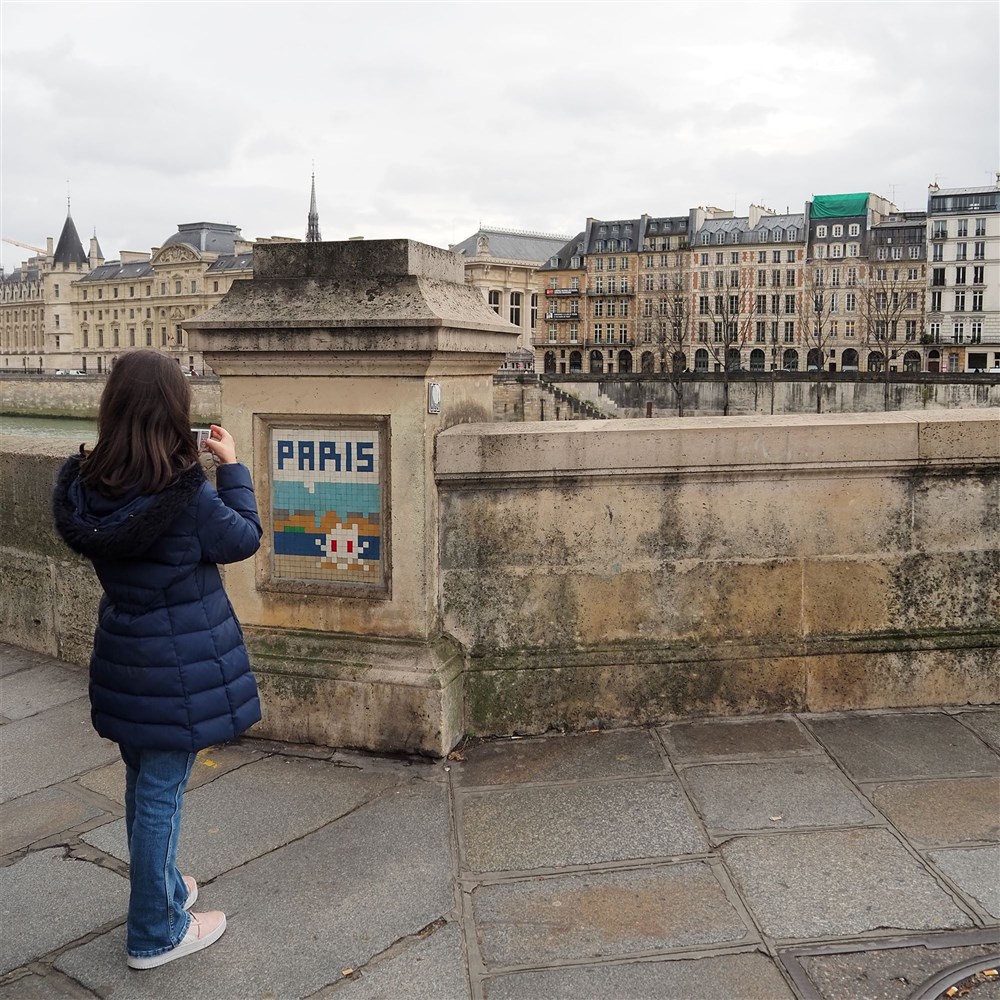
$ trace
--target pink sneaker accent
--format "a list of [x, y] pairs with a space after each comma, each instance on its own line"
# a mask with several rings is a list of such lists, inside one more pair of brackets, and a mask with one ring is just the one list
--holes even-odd
[[127, 963], [130, 968], [141, 970], [151, 969], [206, 948], [215, 942], [226, 931], [226, 917], [222, 911], [211, 911], [198, 914], [192, 913], [189, 928], [180, 942], [173, 949], [155, 956], [147, 957], [127, 956]]
[[188, 894], [183, 907], [186, 911], [190, 909], [196, 901], [198, 897], [198, 885], [195, 879], [190, 876], [182, 876], [182, 880], [188, 890]]

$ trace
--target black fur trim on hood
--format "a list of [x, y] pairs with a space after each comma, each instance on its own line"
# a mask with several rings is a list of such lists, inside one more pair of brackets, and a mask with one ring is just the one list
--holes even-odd
[[66, 461], [60, 470], [52, 498], [53, 517], [57, 531], [70, 548], [92, 559], [120, 559], [140, 555], [162, 535], [190, 501], [206, 479], [201, 465], [195, 465], [178, 476], [173, 483], [159, 493], [138, 497], [121, 505], [106, 515], [95, 515], [86, 509], [85, 489], [79, 479], [80, 456], [73, 456]]

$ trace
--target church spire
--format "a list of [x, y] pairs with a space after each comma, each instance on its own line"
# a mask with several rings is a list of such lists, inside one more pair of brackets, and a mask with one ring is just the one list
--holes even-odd
[[322, 238], [320, 232], [318, 211], [316, 202], [315, 175], [313, 171], [312, 178], [310, 206], [308, 217], [308, 223], [306, 237], [306, 242], [321, 242]]

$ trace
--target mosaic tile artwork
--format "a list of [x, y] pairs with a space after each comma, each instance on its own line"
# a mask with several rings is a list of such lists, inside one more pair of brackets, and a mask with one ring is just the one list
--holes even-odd
[[272, 490], [273, 574], [278, 578], [384, 586], [384, 580], [379, 428], [373, 426], [328, 428], [271, 428], [270, 461]]

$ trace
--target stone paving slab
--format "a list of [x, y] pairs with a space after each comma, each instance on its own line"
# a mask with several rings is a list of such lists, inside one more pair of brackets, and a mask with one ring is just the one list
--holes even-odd
[[985, 910], [995, 918], [1000, 919], [1000, 843], [985, 847], [932, 851], [928, 855], [938, 868], [966, 895], [974, 899]]
[[[818, 993], [826, 1000], [908, 1000], [916, 989], [947, 967], [968, 960], [997, 953], [997, 945], [979, 945], [934, 949], [924, 946], [858, 951], [843, 954], [804, 956], [798, 960]], [[986, 1000], [976, 993], [975, 1000]]]
[[881, 928], [922, 930], [972, 927], [972, 921], [930, 875], [887, 830], [874, 829], [747, 836], [725, 843], [720, 850], [726, 865], [763, 932], [776, 939], [852, 936]]
[[6, 855], [49, 837], [62, 833], [106, 814], [101, 808], [73, 793], [71, 788], [51, 787], [23, 796], [16, 800], [0, 804], [0, 856]]
[[684, 761], [764, 755], [820, 753], [822, 748], [792, 719], [768, 719], [764, 720], [715, 720], [675, 723], [659, 728], [672, 760]]
[[714, 830], [750, 830], [779, 829], [797, 826], [821, 826], [871, 823], [879, 818], [844, 780], [840, 772], [825, 761], [799, 758], [778, 762], [697, 765], [680, 770], [680, 777], [695, 801], [707, 826]]
[[981, 738], [995, 749], [1000, 751], [1000, 708], [984, 708], [957, 713], [955, 717], [964, 724], [975, 731]]
[[4, 678], [19, 671], [47, 666], [59, 662], [48, 654], [32, 651], [4, 643], [0, 643], [0, 678]]
[[568, 960], [619, 957], [648, 952], [743, 941], [750, 933], [707, 863], [699, 862], [643, 869], [571, 874], [526, 881], [476, 887], [471, 896], [483, 959], [487, 967], [549, 964]]
[[142, 973], [141, 979], [125, 968], [123, 926], [59, 956], [55, 966], [107, 1000], [133, 998], [140, 986], [146, 998], [301, 998], [342, 979], [341, 970], [350, 968], [363, 973], [367, 962], [402, 938], [415, 934], [454, 909], [454, 899], [447, 788], [441, 783], [416, 781], [360, 808], [339, 821], [245, 865], [206, 886], [198, 906], [225, 911], [230, 925], [220, 942], [192, 957]]
[[[216, 779], [223, 774], [249, 763], [264, 759], [266, 755], [259, 751], [234, 743], [205, 749], [198, 752], [187, 787], [191, 790]], [[77, 783], [119, 804], [124, 808], [125, 768], [120, 758], [112, 764], [93, 770], [77, 779]]]
[[985, 777], [882, 784], [868, 791], [872, 801], [911, 842], [925, 846], [940, 846], [967, 842], [1000, 841], [1000, 777]]
[[[397, 781], [391, 774], [373, 773], [338, 767], [327, 762], [295, 757], [269, 757], [235, 770], [185, 795], [178, 863], [182, 870], [203, 882], [321, 827], [385, 791]], [[126, 862], [128, 857], [124, 818], [82, 835], [85, 842]]]
[[0, 771], [0, 802], [61, 782], [82, 772], [108, 763], [119, 756], [116, 745], [99, 737], [91, 725], [89, 699], [83, 698], [48, 710], [41, 714], [0, 726], [0, 758], [4, 763]]
[[463, 935], [457, 922], [449, 922], [444, 926], [386, 961], [371, 964], [367, 971], [337, 987], [314, 994], [309, 1000], [324, 1000], [335, 997], [350, 1000], [457, 1000], [471, 1000]]
[[698, 959], [638, 962], [596, 966], [575, 966], [495, 976], [485, 981], [484, 1000], [737, 1000], [794, 1000], [794, 995], [771, 959], [759, 952]]
[[503, 785], [535, 781], [557, 781], [584, 778], [610, 778], [662, 773], [669, 768], [658, 752], [650, 735], [642, 730], [619, 730], [539, 739], [507, 740], [471, 746], [462, 751], [467, 760], [454, 766], [453, 772], [460, 786]]
[[895, 713], [807, 719], [807, 724], [826, 746], [828, 750], [854, 779], [860, 782], [1000, 773], [1000, 759], [953, 717], [942, 713]]
[[521, 786], [516, 789], [465, 793], [459, 798], [460, 818], [465, 867], [475, 871], [513, 871], [705, 852], [707, 841], [691, 816], [675, 778], [643, 780], [609, 781], [560, 786]]
[[23, 670], [4, 678], [0, 688], [0, 713], [12, 720], [27, 718], [43, 710], [88, 696], [88, 673], [82, 669], [67, 667], [51, 661], [30, 670]]
[[0, 1000], [94, 1000], [96, 995], [84, 989], [67, 977], [51, 971], [46, 975], [31, 973], [0, 987]]
[[26, 964], [114, 919], [124, 919], [127, 907], [128, 882], [116, 873], [92, 863], [66, 858], [64, 849], [51, 849], [30, 854], [12, 865], [0, 869], [0, 973], [5, 973]]

